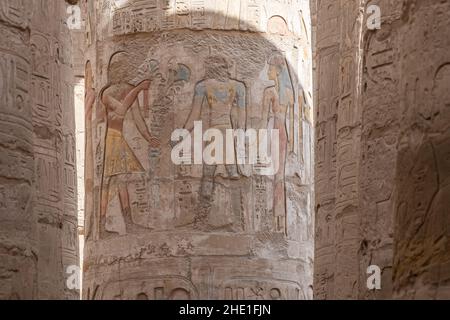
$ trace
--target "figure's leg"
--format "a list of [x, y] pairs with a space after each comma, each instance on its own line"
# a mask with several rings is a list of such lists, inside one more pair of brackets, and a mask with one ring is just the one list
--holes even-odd
[[203, 165], [203, 174], [201, 183], [201, 187], [200, 194], [203, 199], [211, 199], [214, 191], [214, 178], [216, 170], [216, 165]]
[[231, 164], [233, 165], [225, 165], [226, 169], [229, 179], [234, 180], [238, 180], [240, 177], [237, 165], [235, 164]]
[[109, 202], [109, 188], [111, 179], [112, 178], [108, 177], [104, 180], [101, 192], [101, 205], [100, 216], [105, 218], [107, 209]]
[[274, 220], [276, 232], [286, 232], [286, 206], [285, 183], [285, 173], [286, 157], [288, 145], [287, 138], [287, 133], [284, 126], [281, 123], [278, 127], [280, 135], [280, 148], [278, 172], [274, 175], [274, 196], [273, 211], [275, 222]]
[[133, 225], [132, 215], [129, 197], [128, 186], [127, 182], [125, 181], [121, 181], [118, 185], [119, 196], [121, 207], [123, 217], [127, 226]]
[[214, 178], [216, 169], [216, 165], [203, 165], [203, 173], [200, 190], [199, 197], [198, 209], [196, 211], [196, 216], [195, 220], [197, 225], [203, 225], [209, 214], [212, 204], [213, 200], [214, 186]]
[[106, 178], [105, 178], [101, 192], [101, 198], [100, 219], [100, 227], [99, 225], [100, 233], [100, 237], [104, 237], [107, 232], [106, 227], [106, 219], [107, 209], [109, 204], [110, 198], [110, 189], [113, 181], [113, 177], [108, 177]]

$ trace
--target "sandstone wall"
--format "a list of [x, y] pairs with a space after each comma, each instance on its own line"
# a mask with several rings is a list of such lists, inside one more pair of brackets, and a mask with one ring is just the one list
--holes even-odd
[[[87, 1], [87, 12], [86, 99], [86, 238], [83, 294], [85, 299], [308, 299], [312, 297], [313, 195], [313, 144], [309, 5], [307, 1], [220, 0], [164, 1], [101, 1]], [[203, 120], [204, 129], [254, 129], [279, 128], [281, 133], [280, 169], [276, 175], [263, 176], [261, 166], [175, 165], [171, 159], [171, 137], [173, 130], [189, 126], [189, 120]], [[150, 78], [151, 83], [143, 86], [142, 81]]]
[[[316, 298], [385, 298], [398, 297], [421, 298], [438, 298], [449, 297], [449, 272], [448, 239], [449, 199], [447, 193], [449, 122], [447, 89], [450, 85], [448, 77], [449, 45], [446, 34], [450, 31], [448, 19], [450, 2], [446, 1], [382, 1], [322, 1], [312, 1], [314, 25], [316, 127], [316, 203], [315, 294]], [[368, 291], [366, 268], [371, 265], [378, 265], [382, 270], [382, 289], [375, 291]], [[381, 9], [382, 25], [380, 30], [368, 30], [367, 19], [372, 15], [365, 10], [371, 5], [377, 5]]]
[[449, 185], [450, 169], [450, 40], [448, 36], [450, 29], [450, 1], [427, 1], [407, 3], [401, 18], [408, 23], [399, 34], [402, 58], [398, 67], [401, 75], [399, 82], [401, 101], [400, 108], [402, 112], [395, 184], [395, 200], [394, 265], [394, 293], [396, 297], [407, 298], [450, 299], [450, 206]]
[[0, 237], [1, 263], [0, 299], [61, 299], [78, 297], [76, 290], [69, 290], [66, 285], [66, 268], [71, 265], [78, 265], [78, 252], [76, 214], [76, 178], [72, 75], [71, 68], [71, 40], [65, 25], [66, 3], [41, 0], [28, 1], [22, 0], [17, 1], [5, 0], [0, 3], [0, 26], [1, 30], [0, 59], [1, 138], [0, 187], [1, 233]]

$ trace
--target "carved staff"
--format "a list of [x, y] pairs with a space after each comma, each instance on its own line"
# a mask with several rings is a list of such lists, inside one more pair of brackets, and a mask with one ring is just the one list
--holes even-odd
[[143, 97], [144, 109], [146, 112], [146, 117], [147, 119], [150, 115], [150, 111], [149, 96], [149, 89], [145, 89], [143, 92]]

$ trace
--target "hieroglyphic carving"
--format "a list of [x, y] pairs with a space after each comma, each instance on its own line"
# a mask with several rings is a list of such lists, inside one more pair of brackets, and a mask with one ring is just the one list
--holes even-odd
[[292, 281], [285, 281], [270, 279], [263, 279], [259, 278], [255, 279], [247, 278], [236, 278], [224, 282], [222, 286], [224, 289], [223, 295], [219, 299], [228, 300], [302, 300], [306, 298], [303, 293], [300, 285]]
[[[3, 36], [0, 42], [0, 83], [2, 164], [0, 172], [0, 195], [5, 202], [0, 209], [10, 212], [1, 216], [8, 220], [7, 226], [13, 226], [16, 220], [21, 232], [14, 232], [14, 227], [0, 232], [8, 238], [9, 244], [1, 240], [2, 270], [18, 270], [14, 276], [4, 275], [0, 288], [1, 298], [42, 298], [75, 298], [78, 293], [66, 289], [64, 279], [66, 266], [77, 263], [76, 214], [75, 195], [76, 191], [74, 147], [73, 109], [71, 103], [71, 73], [69, 63], [70, 50], [67, 45], [71, 37], [62, 36], [63, 29], [61, 20], [65, 14], [66, 3], [58, 2], [51, 6], [44, 0], [30, 2], [21, 0], [5, 0], [0, 3], [0, 29]], [[10, 259], [3, 249], [10, 247], [17, 251], [16, 258]]]
[[[442, 90], [438, 98], [433, 93], [436, 76], [448, 85], [448, 79], [435, 70], [449, 62], [443, 53], [450, 44], [437, 41], [440, 32], [450, 29], [446, 19], [432, 22], [415, 18], [426, 13], [430, 20], [439, 11], [448, 9], [449, 4], [428, 3], [416, 11], [395, 1], [319, 1], [315, 45], [318, 61], [316, 102], [318, 107], [316, 180], [317, 186], [315, 284], [315, 296], [320, 298], [390, 298], [394, 296], [412, 298], [434, 298], [448, 296], [448, 291], [442, 284], [449, 279], [447, 275], [441, 277], [438, 270], [448, 266], [448, 255], [442, 254], [448, 242], [435, 240], [444, 238], [445, 231], [436, 226], [443, 222], [442, 198], [448, 190], [435, 180], [443, 173], [437, 165], [448, 148], [443, 141], [448, 140], [444, 132], [448, 131], [448, 108], [444, 108], [446, 95]], [[368, 30], [364, 28], [366, 21], [361, 14], [369, 4], [379, 5], [383, 13], [381, 30]], [[327, 136], [333, 120], [328, 117], [336, 102], [337, 112], [334, 121], [336, 134], [336, 176], [331, 175], [334, 164], [326, 161], [333, 154], [327, 145]], [[367, 291], [365, 269], [373, 263], [382, 269], [382, 290]], [[328, 90], [333, 79], [339, 83], [339, 90], [333, 94]], [[327, 192], [327, 180], [337, 184], [333, 193]], [[421, 36], [428, 33], [429, 23], [433, 24], [433, 35]], [[329, 59], [333, 59], [335, 67], [331, 67]]]
[[[256, 31], [266, 31], [268, 19], [267, 11], [273, 10], [288, 20], [293, 32], [297, 33], [301, 32], [300, 23], [300, 17], [297, 13], [301, 10], [299, 2], [284, 3], [266, 3], [260, 0], [245, 0], [241, 1], [231, 0], [212, 0], [208, 1], [202, 0], [165, 0], [161, 1], [151, 0], [135, 0], [127, 2], [120, 6], [113, 5], [108, 8], [112, 15], [112, 31], [114, 35], [132, 34], [138, 32], [150, 32], [160, 30], [168, 30], [180, 28], [202, 29], [209, 28], [231, 30]], [[289, 11], [288, 6], [296, 8]]]
[[[227, 1], [193, 1], [129, 1], [120, 6], [101, 6], [98, 24], [105, 27], [108, 23], [113, 34], [97, 32], [98, 42], [91, 47], [91, 57], [96, 59], [96, 75], [101, 86], [109, 87], [111, 66], [106, 62], [116, 53], [124, 51], [128, 54], [117, 66], [120, 82], [128, 83], [120, 98], [122, 104], [129, 92], [145, 79], [152, 79], [147, 90], [139, 90], [136, 100], [146, 126], [161, 142], [161, 146], [151, 147], [138, 129], [130, 111], [124, 116], [121, 136], [140, 165], [140, 171], [129, 177], [127, 190], [134, 227], [127, 229], [123, 223], [119, 197], [110, 200], [106, 221], [108, 236], [88, 239], [86, 249], [85, 292], [90, 298], [153, 299], [166, 299], [178, 296], [186, 298], [223, 298], [225, 289], [220, 286], [234, 275], [259, 274], [248, 281], [246, 296], [250, 297], [250, 290], [260, 294], [258, 282], [265, 284], [263, 297], [269, 299], [310, 299], [311, 256], [309, 248], [312, 238], [311, 225], [311, 184], [304, 173], [306, 165], [301, 154], [305, 147], [302, 124], [307, 103], [302, 95], [303, 83], [303, 75], [296, 76], [300, 62], [305, 64], [305, 78], [309, 77], [306, 58], [302, 61], [292, 18], [299, 2]], [[269, 129], [275, 125], [284, 132], [282, 167], [276, 177], [258, 176], [258, 168], [239, 164], [191, 164], [192, 152], [183, 155], [187, 163], [177, 167], [171, 160], [172, 134], [175, 129], [192, 129], [195, 120], [203, 120], [203, 133], [212, 127], [223, 133], [228, 129]], [[95, 130], [93, 143], [96, 154], [96, 191], [103, 192], [101, 172], [105, 172], [105, 144], [110, 117], [109, 113]], [[149, 284], [148, 291], [140, 286], [150, 274], [159, 274], [159, 262], [155, 264], [151, 260], [164, 262], [164, 274], [188, 274], [188, 278], [199, 288], [197, 293], [183, 285]], [[284, 33], [270, 32], [270, 39], [253, 32], [229, 32], [224, 30], [266, 31], [269, 17], [282, 16]], [[217, 277], [210, 266], [210, 262], [230, 264], [230, 269]], [[278, 258], [287, 262], [278, 274], [257, 272], [275, 267], [273, 260]], [[116, 283], [114, 270], [120, 268], [121, 279], [133, 279], [113, 288], [106, 283]], [[250, 256], [261, 259], [261, 263], [246, 267]], [[298, 283], [280, 280], [285, 276], [289, 279], [300, 279]], [[146, 26], [146, 18], [155, 22], [153, 27]], [[94, 197], [97, 207], [100, 200], [98, 192]], [[201, 33], [189, 29], [208, 29]], [[95, 289], [99, 284], [103, 292]], [[243, 264], [243, 269], [233, 274]], [[153, 69], [152, 78], [147, 74]], [[229, 287], [236, 285], [231, 280]]]
[[[4, 26], [0, 20], [0, 26], [3, 40], [8, 43], [7, 47], [0, 41], [0, 148], [1, 153], [0, 178], [0, 266], [2, 276], [0, 282], [0, 299], [31, 299], [35, 297], [37, 273], [37, 250], [35, 240], [35, 210], [32, 205], [33, 195], [35, 189], [34, 178], [33, 134], [29, 94], [30, 86], [29, 80], [30, 72], [28, 42], [22, 42], [21, 34], [13, 32]], [[7, 3], [2, 2], [1, 7]]]
[[335, 281], [335, 291], [336, 297], [345, 298], [356, 298], [358, 293], [354, 289], [358, 284], [359, 278], [358, 273], [359, 269], [358, 252], [360, 243], [358, 226], [359, 220], [357, 211], [359, 206], [358, 173], [360, 147], [361, 113], [358, 102], [357, 92], [354, 79], [358, 77], [360, 73], [361, 60], [353, 57], [353, 53], [359, 46], [360, 37], [357, 32], [360, 28], [361, 18], [359, 8], [360, 4], [356, 1], [341, 1], [340, 9], [342, 17], [341, 24], [339, 83], [339, 100], [337, 116], [337, 153], [336, 164], [337, 168], [336, 185], [336, 199], [335, 208], [336, 230], [335, 249], [337, 253]]
[[193, 188], [192, 184], [188, 181], [181, 181], [181, 182], [176, 191], [176, 200], [177, 202], [175, 215], [176, 223], [175, 221], [176, 226], [183, 226], [191, 224], [195, 222], [195, 215], [193, 211], [192, 213], [192, 208], [194, 208], [195, 202], [195, 197]]
[[315, 30], [316, 41], [313, 46], [318, 64], [315, 82], [316, 88], [315, 97], [316, 119], [316, 155], [315, 173], [316, 195], [315, 218], [316, 224], [315, 247], [314, 286], [315, 298], [327, 298], [334, 297], [334, 277], [335, 259], [334, 246], [335, 214], [334, 210], [336, 178], [336, 162], [337, 140], [336, 130], [338, 97], [339, 93], [339, 45], [340, 5], [338, 1], [322, 1], [317, 3], [317, 16]]
[[271, 199], [265, 195], [269, 194], [270, 187], [268, 179], [261, 176], [257, 176], [254, 180], [254, 208], [253, 227], [255, 231], [266, 231], [274, 229], [272, 223], [274, 222], [273, 215], [273, 206], [270, 205]]
[[262, 11], [261, 5], [258, 0], [248, 0], [247, 3], [246, 14], [247, 12], [246, 22], [253, 28], [257, 30], [258, 30], [261, 23], [261, 19]]
[[[395, 183], [396, 188], [391, 207], [394, 212], [394, 253], [392, 271], [394, 297], [410, 299], [448, 299], [450, 295], [448, 284], [449, 278], [449, 210], [449, 149], [450, 133], [449, 129], [450, 109], [449, 88], [450, 74], [450, 60], [448, 56], [449, 40], [441, 41], [443, 35], [450, 30], [448, 18], [449, 3], [428, 3], [419, 11], [407, 11], [411, 16], [406, 27], [398, 31], [402, 38], [401, 61], [397, 65], [396, 58], [390, 68], [399, 72], [389, 79], [399, 80], [401, 88], [402, 110], [401, 133], [398, 143]], [[416, 22], [417, 17], [422, 16], [426, 11], [426, 17]], [[426, 36], [423, 35], [429, 32], [431, 24], [434, 32]], [[394, 58], [399, 50], [394, 47], [393, 54]], [[444, 16], [437, 18], [440, 12], [445, 12]], [[415, 51], [414, 55], [406, 54]]]
[[[359, 224], [361, 229], [361, 243], [359, 251], [360, 270], [366, 269], [368, 265], [375, 264], [381, 267], [383, 271], [382, 280], [385, 285], [381, 290], [369, 292], [363, 284], [366, 278], [364, 274], [360, 274], [360, 297], [369, 298], [390, 298], [392, 294], [391, 277], [393, 232], [392, 227], [393, 215], [391, 199], [395, 189], [395, 177], [397, 150], [397, 140], [401, 116], [400, 97], [397, 86], [398, 82], [398, 65], [395, 57], [398, 51], [395, 44], [398, 40], [399, 34], [388, 26], [388, 14], [384, 14], [382, 19], [386, 21], [386, 27], [375, 32], [364, 29], [364, 42], [363, 69], [361, 90], [362, 124], [358, 182], [358, 197], [365, 200], [359, 202], [360, 212]], [[396, 13], [395, 2], [385, 2], [381, 4], [381, 10], [391, 13]]]
[[192, 0], [191, 4], [192, 8], [192, 24], [194, 28], [200, 28], [205, 27], [206, 23], [206, 5], [205, 0]]
[[[153, 277], [145, 277], [137, 279], [133, 279], [116, 281], [107, 284], [103, 289], [102, 299], [111, 300], [135, 300], [142, 299], [145, 297], [149, 300], [193, 300], [197, 298], [198, 294], [197, 290], [190, 280], [184, 277], [178, 276], [157, 276]], [[127, 290], [122, 289], [127, 287]]]
[[63, 252], [58, 252], [55, 242], [61, 240], [62, 235], [60, 230], [63, 226], [64, 202], [64, 156], [62, 147], [63, 141], [63, 136], [58, 106], [59, 93], [57, 89], [60, 69], [56, 66], [56, 59], [52, 47], [56, 41], [53, 37], [45, 33], [36, 31], [31, 35], [32, 57], [32, 92], [33, 122], [35, 135], [34, 146], [36, 179], [37, 191], [35, 195], [35, 203], [38, 221], [38, 236], [40, 240], [39, 253], [41, 257], [38, 264], [39, 276], [39, 294], [42, 298], [56, 297], [61, 289], [56, 282], [63, 277], [62, 270], [57, 270], [62, 263]]
[[38, 284], [40, 298], [60, 298], [77, 299], [78, 292], [68, 289], [64, 282], [67, 266], [78, 264], [77, 214], [77, 189], [75, 152], [74, 93], [71, 65], [71, 37], [63, 36], [67, 30], [62, 24], [54, 23], [45, 24], [41, 21], [48, 21], [50, 17], [65, 16], [67, 3], [59, 3], [49, 8], [47, 1], [35, 1], [30, 39], [32, 59], [32, 74], [31, 79], [34, 134], [35, 138], [34, 143], [36, 183], [39, 187], [34, 200], [37, 212], [39, 248], [38, 270], [40, 275]]
[[12, 25], [20, 27], [24, 29], [29, 26], [30, 20], [30, 14], [32, 9], [29, 4], [26, 0], [4, 0], [0, 5], [0, 21], [2, 20], [12, 24]]

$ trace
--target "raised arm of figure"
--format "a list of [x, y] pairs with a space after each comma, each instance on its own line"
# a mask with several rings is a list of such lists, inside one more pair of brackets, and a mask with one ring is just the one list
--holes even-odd
[[146, 80], [142, 82], [128, 93], [122, 103], [122, 106], [127, 110], [134, 104], [137, 99], [140, 92], [149, 88], [151, 82], [148, 80]]

